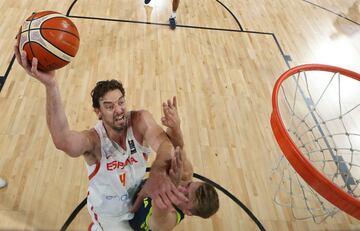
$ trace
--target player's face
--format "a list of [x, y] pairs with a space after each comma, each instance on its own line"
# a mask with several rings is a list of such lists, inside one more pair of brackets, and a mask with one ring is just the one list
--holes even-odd
[[106, 124], [112, 128], [117, 131], [120, 131], [126, 128], [126, 107], [125, 98], [122, 94], [120, 90], [116, 89], [108, 92], [101, 98], [100, 99], [100, 109], [98, 113], [98, 115], [103, 121]]
[[186, 188], [185, 195], [187, 198], [188, 196], [189, 202], [187, 202], [187, 208], [190, 209], [194, 207], [196, 202], [195, 198], [196, 198], [195, 194], [196, 190], [200, 187], [202, 183], [201, 182], [197, 182], [191, 181], [193, 182], [189, 182], [185, 187]]

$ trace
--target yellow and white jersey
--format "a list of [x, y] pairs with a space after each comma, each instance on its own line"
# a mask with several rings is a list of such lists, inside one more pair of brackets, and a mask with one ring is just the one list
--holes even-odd
[[101, 161], [91, 166], [87, 166], [88, 170], [89, 182], [87, 204], [88, 209], [93, 221], [94, 225], [99, 226], [105, 230], [110, 230], [113, 228], [105, 228], [111, 223], [115, 224], [110, 226], [116, 226], [116, 223], [132, 219], [133, 214], [128, 211], [132, 205], [132, 201], [139, 185], [145, 174], [147, 158], [151, 150], [147, 147], [140, 145], [134, 137], [132, 129], [130, 125], [131, 118], [129, 115], [126, 141], [126, 150], [122, 149], [119, 145], [108, 137], [102, 121], [100, 121], [96, 124], [95, 128], [100, 138], [101, 144]]

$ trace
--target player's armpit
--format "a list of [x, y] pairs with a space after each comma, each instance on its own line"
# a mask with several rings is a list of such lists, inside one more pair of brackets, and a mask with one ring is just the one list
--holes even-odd
[[93, 151], [95, 146], [94, 137], [94, 131], [90, 130], [80, 132], [71, 130], [66, 133], [64, 141], [55, 143], [56, 148], [57, 148], [65, 152], [65, 153], [71, 157], [77, 157], [82, 155]]

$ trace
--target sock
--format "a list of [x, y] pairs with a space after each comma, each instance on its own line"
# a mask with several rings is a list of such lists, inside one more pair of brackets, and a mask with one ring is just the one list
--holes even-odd
[[170, 17], [172, 18], [176, 18], [176, 11], [172, 11], [172, 13]]

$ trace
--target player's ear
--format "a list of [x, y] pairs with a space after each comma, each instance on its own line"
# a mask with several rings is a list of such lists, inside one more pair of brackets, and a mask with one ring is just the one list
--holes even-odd
[[99, 108], [94, 108], [94, 112], [95, 112], [99, 120], [103, 119], [102, 118], [101, 112]]

